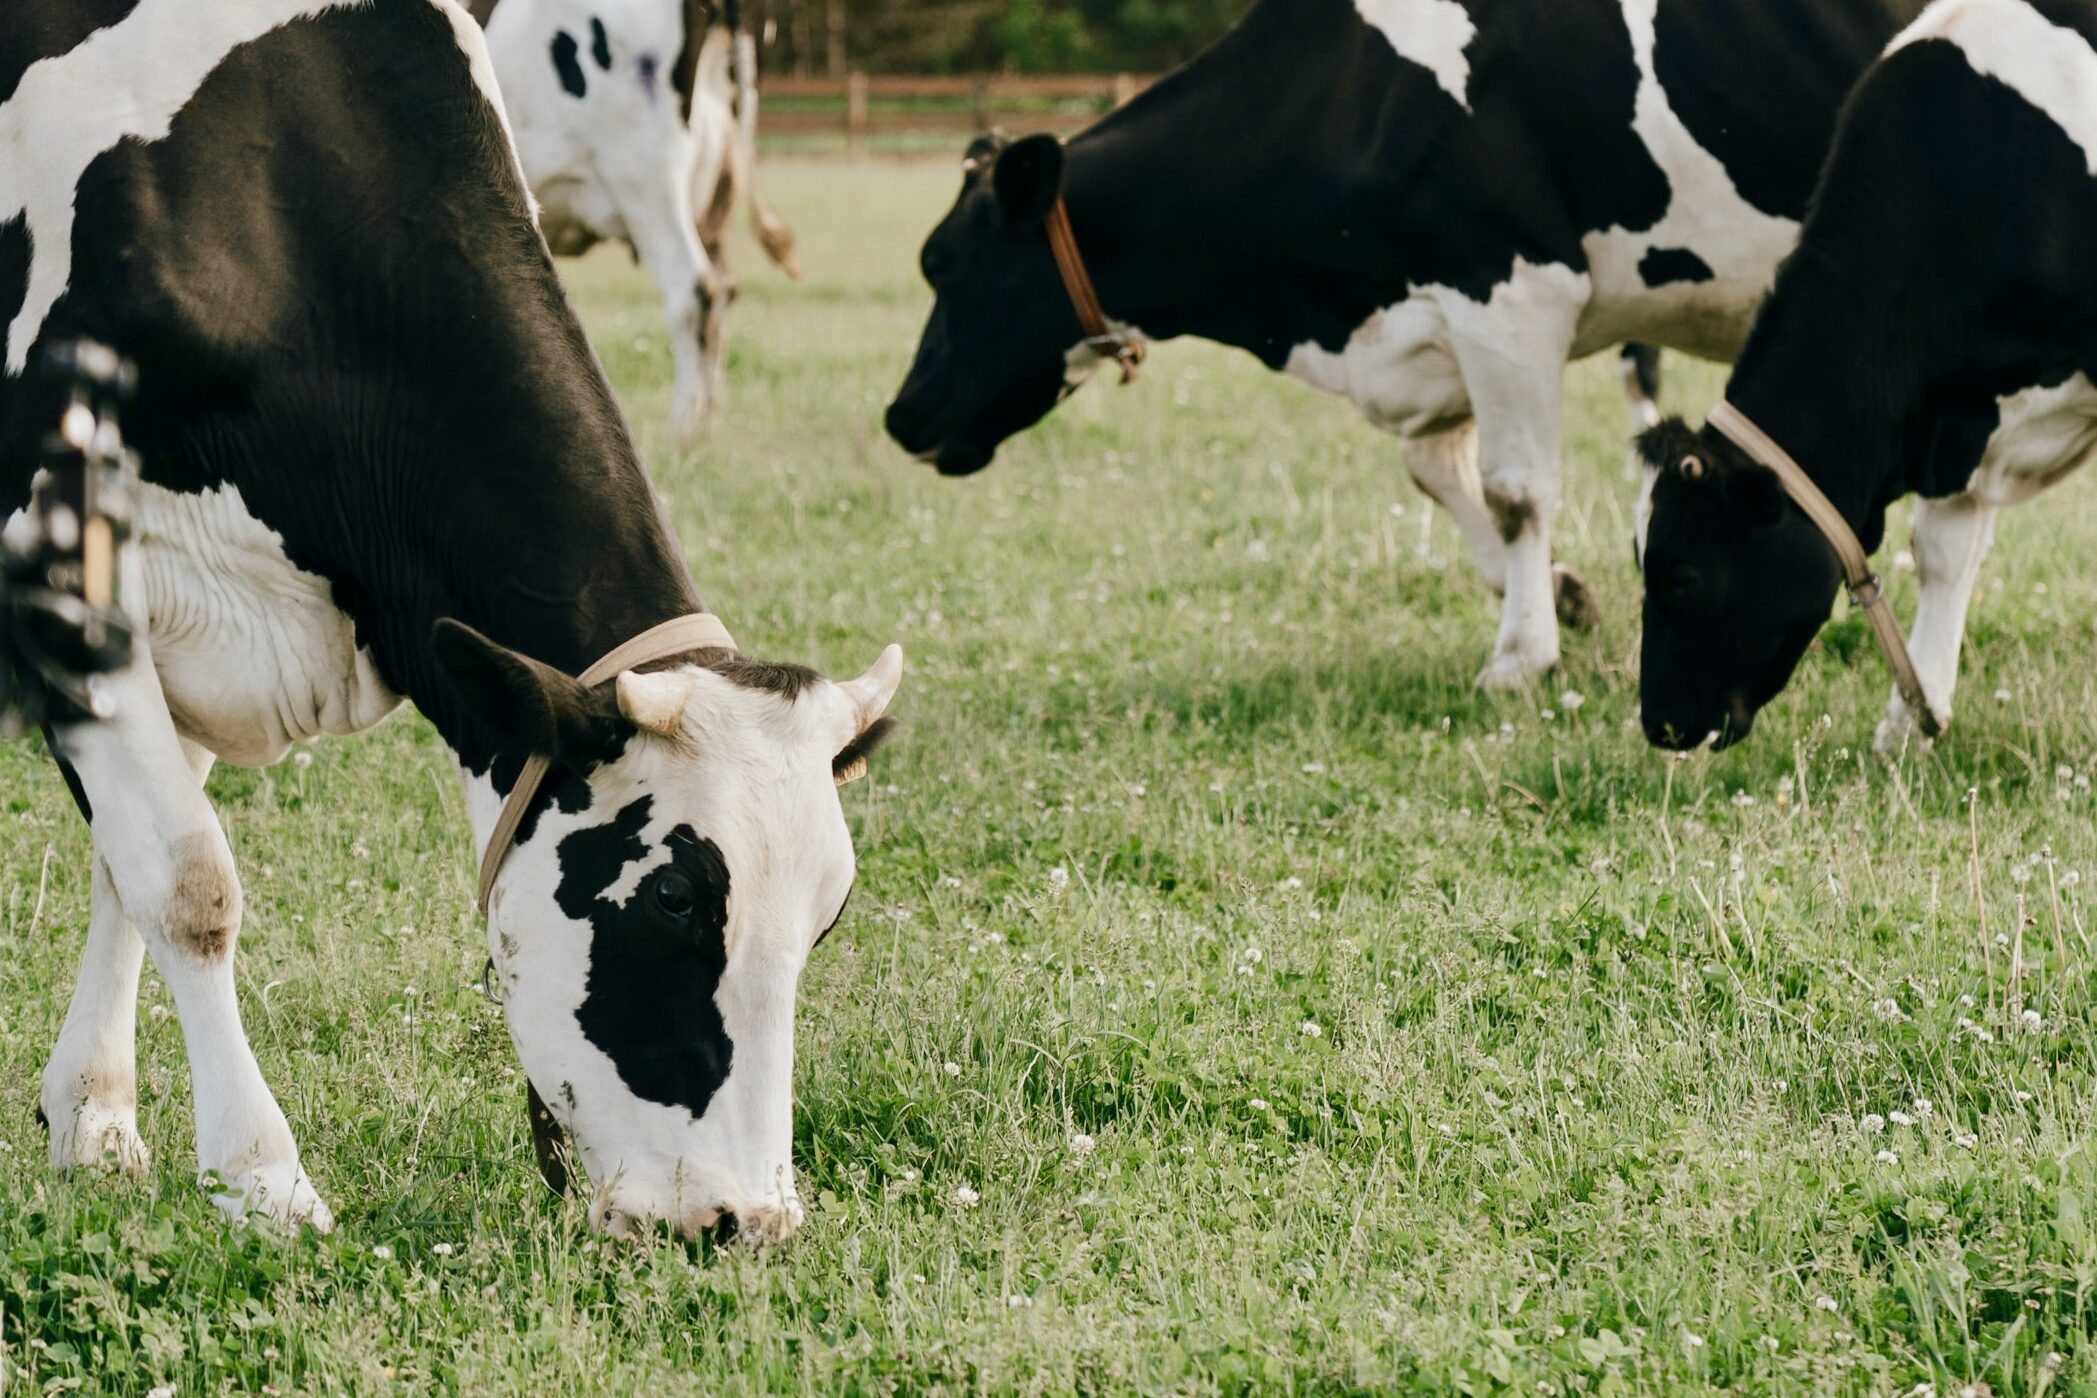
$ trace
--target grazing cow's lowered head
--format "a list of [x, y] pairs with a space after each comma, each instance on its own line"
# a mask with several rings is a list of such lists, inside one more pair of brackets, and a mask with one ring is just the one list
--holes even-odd
[[1053, 136], [1031, 136], [1013, 143], [993, 132], [976, 140], [967, 151], [961, 196], [922, 248], [921, 268], [937, 297], [908, 377], [887, 412], [887, 430], [903, 448], [949, 475], [969, 475], [988, 465], [999, 445], [1043, 418], [1102, 358], [1084, 345], [1085, 334], [1056, 267], [1045, 224], [1063, 188], [1066, 152]]
[[1676, 418], [1646, 431], [1638, 444], [1646, 466], [1646, 497], [1640, 510], [1639, 551], [1646, 582], [1641, 670], [1641, 713], [1646, 734], [1653, 744], [1678, 751], [1698, 747], [1715, 735], [1718, 747], [1746, 738], [1758, 711], [1782, 689], [1830, 612], [1841, 581], [1840, 565], [1823, 535], [1785, 495], [1776, 477], [1710, 428], [1698, 433]]
[[840, 916], [855, 879], [855, 856], [838, 795], [894, 720], [881, 717], [901, 680], [902, 652], [893, 646], [858, 680], [837, 684], [806, 670], [700, 652], [709, 663], [627, 672], [593, 689], [451, 622], [438, 630], [444, 666], [463, 698], [555, 761], [542, 800], [504, 862], [489, 899], [489, 940], [513, 1040], [538, 1097], [570, 1134], [596, 1189], [592, 1222], [618, 1235], [664, 1220], [685, 1234], [732, 1230], [757, 1243], [784, 1241], [802, 1220], [791, 1162], [794, 1019], [798, 981], [810, 951]]

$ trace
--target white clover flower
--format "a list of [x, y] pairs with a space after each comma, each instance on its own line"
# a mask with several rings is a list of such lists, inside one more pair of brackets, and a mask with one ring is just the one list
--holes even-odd
[[372, 1251], [373, 1256], [379, 1260], [383, 1261], [392, 1259], [394, 1254], [390, 1246], [382, 1244], [373, 1246]]
[[2027, 1104], [2034, 1100], [2033, 1096], [2030, 1092], [2023, 1090], [2016, 1090], [2013, 1095], [2016, 1101], [2021, 1104]]
[[1742, 808], [1751, 807], [1757, 804], [1756, 798], [1745, 791], [1740, 791], [1735, 793], [1731, 799], [1732, 805]]
[[1250, 1109], [1257, 1112], [1264, 1112], [1269, 1110], [1269, 1103], [1264, 1099], [1255, 1097], [1248, 1100], [1247, 1104]]
[[1683, 1337], [1685, 1344], [1692, 1349], [1701, 1349], [1706, 1343], [1704, 1337], [1693, 1332], [1685, 1331]]
[[1024, 1309], [1032, 1307], [1033, 1301], [1031, 1297], [1023, 1294], [1011, 1294], [1006, 1297], [1006, 1302], [1009, 1309]]
[[1052, 889], [1062, 889], [1068, 885], [1070, 877], [1067, 867], [1060, 865], [1051, 868], [1048, 873], [1048, 882]]
[[966, 1184], [962, 1184], [956, 1187], [953, 1196], [955, 1202], [965, 1207], [972, 1208], [977, 1206], [980, 1202], [981, 1196], [976, 1190]]
[[962, 1071], [958, 1063], [951, 1061], [945, 1061], [942, 1066], [943, 1072], [950, 1077], [959, 1077]]
[[1241, 955], [1242, 960], [1249, 965], [1256, 965], [1264, 960], [1264, 952], [1257, 945], [1250, 945], [1245, 948]]
[[1821, 1295], [1815, 1299], [1814, 1306], [1819, 1310], [1829, 1312], [1837, 1312], [1839, 1308], [1838, 1304], [1831, 1296]]
[[1094, 1138], [1088, 1134], [1082, 1133], [1075, 1133], [1070, 1136], [1068, 1144], [1071, 1152], [1074, 1156], [1082, 1158], [1092, 1153], [1096, 1146]]
[[2020, 1021], [2027, 1030], [2039, 1030], [2043, 1025], [2043, 1017], [2037, 1009], [2027, 1008], [2020, 1013]]
[[1978, 1138], [1976, 1134], [1955, 1131], [1952, 1138], [1955, 1144], [1961, 1148], [1971, 1150], [1977, 1146]]
[[146, 1398], [176, 1398], [177, 1388], [174, 1384], [166, 1384], [152, 1387], [146, 1391]]
[[1901, 1127], [1909, 1127], [1916, 1124], [1916, 1118], [1905, 1112], [1896, 1109], [1888, 1112], [1887, 1117], [1890, 1124]]
[[1876, 1113], [1869, 1113], [1862, 1117], [1858, 1124], [1859, 1128], [1863, 1133], [1874, 1135], [1883, 1133], [1886, 1123], [1884, 1117]]
[[1568, 690], [1563, 692], [1559, 698], [1559, 707], [1569, 714], [1576, 713], [1586, 702], [1585, 696], [1578, 691]]
[[2008, 688], [1998, 688], [1994, 693], [1993, 698], [2000, 703], [2008, 703], [2013, 701], [2014, 696]]
[[1913, 1103], [1913, 1112], [1917, 1118], [1928, 1119], [1933, 1115], [1934, 1109], [1932, 1101], [1926, 1098], [1917, 1098]]
[[1872, 1008], [1875, 1017], [1882, 1022], [1898, 1024], [1906, 1022], [1911, 1018], [1902, 1009], [1895, 999], [1889, 997], [1874, 1002]]
[[1876, 1153], [1875, 1160], [1880, 1163], [1890, 1165], [1898, 1165], [1898, 1155], [1890, 1149], [1883, 1149]]
[[1317, 1038], [1322, 1036], [1322, 1027], [1315, 1021], [1307, 1018], [1299, 1026], [1299, 1031], [1304, 1037]]
[[1326, 764], [1319, 762], [1304, 763], [1301, 769], [1304, 774], [1315, 775], [1324, 774], [1327, 770]]
[[455, 1250], [450, 1242], [439, 1242], [433, 1246], [432, 1252], [436, 1255], [442, 1257], [452, 1256]]

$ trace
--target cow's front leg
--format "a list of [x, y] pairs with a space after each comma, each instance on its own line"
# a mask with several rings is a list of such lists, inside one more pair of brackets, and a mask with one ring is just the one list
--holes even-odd
[[136, 1127], [135, 1006], [145, 945], [123, 910], [106, 864], [97, 856], [93, 866], [90, 923], [81, 968], [64, 1026], [43, 1074], [40, 1107], [50, 1138], [49, 1142], [54, 1168], [112, 1168], [143, 1175], [150, 1157]]
[[112, 680], [113, 719], [58, 728], [54, 744], [77, 773], [89, 807], [97, 861], [105, 870], [121, 917], [132, 923], [177, 1003], [192, 1073], [200, 1177], [210, 1183], [217, 1206], [235, 1218], [254, 1212], [281, 1222], [308, 1221], [327, 1229], [332, 1219], [301, 1167], [298, 1150], [283, 1114], [264, 1081], [244, 1033], [235, 991], [233, 960], [240, 922], [241, 890], [226, 839], [200, 784], [210, 755], [178, 738], [147, 651], [142, 644], [132, 666]]
[[[1920, 598], [1908, 646], [1926, 697], [1941, 722], [1950, 721], [1967, 611], [1983, 564], [1991, 545], [1997, 509], [1973, 496], [1963, 495], [1940, 500], [1917, 499], [1913, 518], [1912, 549], [1921, 582]], [[1874, 741], [1881, 754], [1897, 750], [1920, 730], [1896, 687]]]
[[1477, 679], [1483, 688], [1508, 689], [1527, 686], [1555, 667], [1560, 655], [1558, 624], [1561, 607], [1578, 620], [1592, 619], [1593, 603], [1578, 576], [1555, 565], [1550, 539], [1560, 496], [1559, 454], [1564, 370], [1588, 279], [1563, 267], [1522, 264], [1484, 305], [1452, 293], [1444, 299], [1453, 345], [1478, 424], [1482, 494], [1506, 548], [1506, 576], [1501, 623], [1491, 659]]

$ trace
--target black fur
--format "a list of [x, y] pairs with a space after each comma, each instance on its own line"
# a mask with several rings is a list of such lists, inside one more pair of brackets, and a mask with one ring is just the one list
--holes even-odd
[[1647, 286], [1656, 287], [1678, 283], [1699, 283], [1713, 280], [1714, 272], [1707, 262], [1693, 250], [1686, 248], [1657, 249], [1650, 250], [1640, 262], [1640, 276]]
[[611, 66], [611, 57], [607, 32], [601, 19], [593, 16], [590, 23], [591, 35], [591, 53], [593, 60], [601, 71], [609, 71]]
[[[1847, 107], [1798, 250], [1785, 266], [1733, 374], [1726, 396], [1798, 460], [1871, 550], [1883, 540], [1887, 507], [1908, 493], [1940, 497], [1963, 491], [1996, 424], [1998, 397], [2097, 367], [2097, 191], [2082, 151], [2057, 124], [1998, 80], [1977, 75], [1955, 45], [1926, 41], [1900, 49], [1866, 76]], [[1668, 423], [1645, 438], [1646, 459], [1660, 468], [1648, 537], [1641, 698], [1648, 738], [1667, 747], [1691, 746], [1713, 730], [1736, 742], [1784, 685], [1829, 613], [1841, 581], [1831, 550], [1803, 514], [1774, 494], [1774, 481], [1716, 433]], [[2097, 9], [2085, 0], [2033, 0], [2034, 8], [2097, 43]], [[1691, 452], [1709, 464], [1699, 477], [1676, 468]]]
[[[1427, 71], [1401, 58], [1350, 0], [1258, 0], [1225, 39], [1069, 144], [1061, 181], [1078, 240], [1108, 313], [1160, 338], [1191, 334], [1249, 350], [1273, 368], [1304, 342], [1337, 351], [1374, 311], [1404, 300], [1411, 285], [1436, 284], [1485, 300], [1520, 259], [1586, 269], [1582, 237], [1601, 228], [1649, 229], [1666, 213], [1673, 191], [1633, 129], [1637, 69], [1619, 0], [1463, 0], [1474, 22], [1468, 113]], [[954, 475], [981, 469], [1003, 441], [1048, 413], [1062, 397], [1065, 354], [1081, 333], [1034, 214], [1044, 185], [1009, 178], [1001, 157], [994, 179], [978, 170], [925, 245], [923, 264], [938, 297], [912, 366], [886, 420], [898, 444]], [[1783, 0], [1774, 18], [1764, 0], [1665, 0], [1661, 43], [1670, 98], [1697, 103], [1697, 129], [1723, 125], [1725, 161], [1772, 200], [1804, 202], [1843, 91], [1922, 0]]]
[[587, 82], [578, 57], [579, 47], [577, 40], [565, 30], [557, 30], [550, 46], [551, 58], [562, 88], [572, 97], [580, 99], [587, 94]]
[[[566, 837], [557, 850], [562, 877], [555, 899], [565, 913], [592, 926], [588, 993], [576, 1016], [587, 1038], [613, 1061], [626, 1085], [640, 1097], [700, 1116], [729, 1073], [734, 1052], [714, 998], [726, 966], [725, 933], [730, 892], [729, 872], [718, 848], [683, 825], [671, 833], [670, 858], [644, 875], [624, 903], [612, 904], [601, 895], [646, 849], [640, 838], [652, 803], [645, 797], [624, 808], [610, 823], [591, 826]], [[688, 917], [670, 916], [655, 893], [666, 876], [681, 879], [694, 898]]]

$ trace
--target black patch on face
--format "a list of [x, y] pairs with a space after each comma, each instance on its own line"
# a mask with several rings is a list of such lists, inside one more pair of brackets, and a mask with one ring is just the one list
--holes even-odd
[[601, 19], [593, 16], [590, 23], [592, 39], [591, 50], [592, 57], [601, 71], [610, 71], [611, 59], [607, 34]]
[[578, 59], [579, 47], [574, 37], [565, 30], [559, 30], [551, 43], [552, 60], [563, 89], [573, 97], [580, 99], [585, 96], [587, 89], [586, 79]]
[[1687, 248], [1653, 248], [1643, 257], [1638, 270], [1647, 286], [1656, 288], [1671, 284], [1710, 282], [1715, 276], [1713, 269], [1697, 253]]
[[0, 324], [11, 324], [20, 311], [26, 295], [30, 253], [30, 243], [25, 216], [20, 216], [0, 225]]
[[644, 796], [621, 810], [609, 823], [577, 831], [562, 840], [557, 853], [562, 874], [555, 901], [564, 913], [593, 927], [587, 994], [576, 1016], [587, 1039], [611, 1058], [624, 1084], [644, 1100], [687, 1110], [696, 1120], [729, 1075], [734, 1050], [714, 998], [725, 970], [729, 874], [719, 848], [684, 825], [672, 830], [667, 849], [623, 903], [613, 904], [602, 896], [605, 889], [648, 851], [639, 836], [649, 818], [652, 800]]

